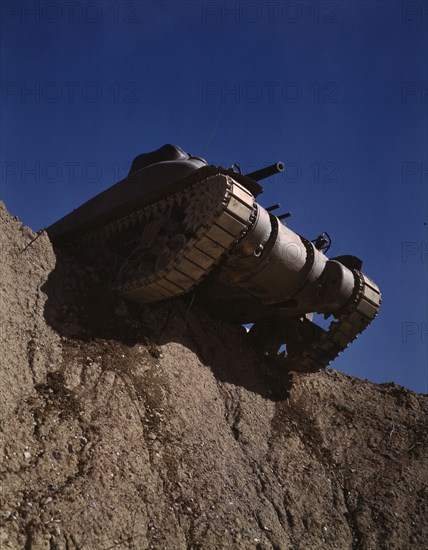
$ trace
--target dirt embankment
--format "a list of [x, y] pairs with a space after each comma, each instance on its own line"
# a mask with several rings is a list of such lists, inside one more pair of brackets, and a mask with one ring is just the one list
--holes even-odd
[[206, 549], [404, 549], [428, 547], [427, 486], [427, 398], [393, 384], [377, 385], [329, 370], [313, 375], [287, 376], [258, 361], [241, 328], [215, 321], [182, 300], [145, 308], [126, 303], [106, 292], [99, 268], [55, 255], [45, 234], [23, 250], [35, 235], [1, 208], [1, 404], [2, 438], [1, 549]]

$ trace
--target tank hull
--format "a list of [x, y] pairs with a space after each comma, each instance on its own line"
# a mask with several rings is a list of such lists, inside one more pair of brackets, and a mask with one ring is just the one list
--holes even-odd
[[[145, 304], [193, 293], [193, 301], [221, 318], [241, 323], [255, 323], [250, 333], [252, 339], [264, 354], [294, 370], [309, 372], [325, 367], [363, 331], [376, 316], [380, 303], [380, 293], [376, 284], [360, 272], [361, 262], [350, 256], [331, 259], [324, 255], [318, 245], [295, 233], [282, 220], [286, 215], [277, 217], [257, 203], [256, 198], [263, 190], [257, 181], [231, 170], [207, 165], [203, 159], [192, 157], [178, 148], [168, 145], [152, 153], [141, 155], [135, 159], [130, 176], [104, 191], [49, 227], [47, 231], [54, 245], [91, 250], [91, 246], [104, 251], [112, 258], [111, 273], [111, 290], [130, 300]], [[309, 318], [315, 311], [333, 319], [327, 330], [317, 327]], [[262, 171], [263, 175], [279, 169], [279, 163]], [[284, 343], [287, 347], [287, 355], [278, 353]]]

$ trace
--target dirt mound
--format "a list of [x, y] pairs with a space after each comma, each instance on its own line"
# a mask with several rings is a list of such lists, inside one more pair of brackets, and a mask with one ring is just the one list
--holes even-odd
[[329, 370], [313, 375], [286, 375], [258, 361], [241, 328], [213, 320], [183, 299], [145, 308], [123, 302], [106, 291], [101, 262], [96, 265], [55, 254], [45, 233], [25, 248], [36, 235], [1, 208], [1, 367], [2, 477], [0, 545], [2, 549], [182, 549], [186, 548], [331, 549], [427, 548], [427, 398], [392, 384], [377, 385]]

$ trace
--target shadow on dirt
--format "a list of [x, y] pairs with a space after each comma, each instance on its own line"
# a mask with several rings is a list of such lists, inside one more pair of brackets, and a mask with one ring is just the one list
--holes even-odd
[[172, 342], [178, 343], [193, 351], [202, 363], [210, 367], [217, 380], [239, 386], [273, 401], [282, 401], [288, 397], [291, 387], [291, 375], [258, 357], [242, 326], [212, 318], [192, 303], [192, 296], [174, 299], [167, 302], [144, 306], [123, 300], [108, 289], [109, 269], [101, 257], [97, 259], [96, 251], [91, 251], [87, 258], [72, 256], [57, 250], [57, 263], [43, 287], [47, 297], [44, 314], [47, 323], [64, 338], [86, 342], [97, 340], [115, 340], [127, 346], [142, 344], [150, 349]]

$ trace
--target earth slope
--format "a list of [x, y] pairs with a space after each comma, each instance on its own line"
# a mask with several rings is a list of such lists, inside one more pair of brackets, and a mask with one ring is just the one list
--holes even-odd
[[214, 549], [404, 549], [428, 547], [427, 486], [427, 398], [393, 384], [377, 385], [330, 370], [311, 375], [288, 375], [261, 363], [248, 343], [244, 329], [214, 320], [182, 299], [146, 308], [126, 303], [106, 291], [102, 268], [55, 253], [45, 233], [30, 244], [36, 235], [1, 208], [1, 433], [1, 549]]

